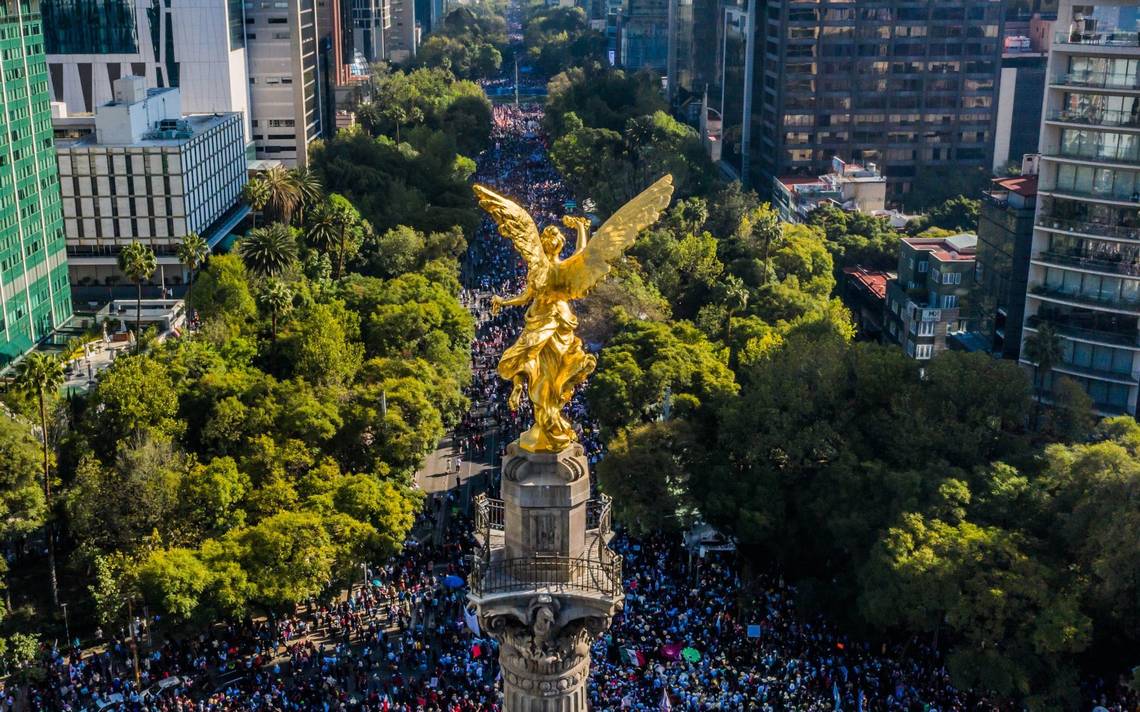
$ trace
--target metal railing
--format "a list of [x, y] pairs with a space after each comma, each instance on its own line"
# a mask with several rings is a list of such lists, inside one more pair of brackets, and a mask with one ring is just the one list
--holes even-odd
[[1118, 296], [1093, 295], [1084, 293], [1076, 293], [1054, 288], [1038, 285], [1029, 291], [1033, 295], [1053, 298], [1084, 305], [1104, 307], [1135, 313], [1140, 313], [1140, 299], [1128, 299]]
[[603, 535], [609, 533], [612, 529], [612, 499], [607, 495], [601, 494], [599, 498], [588, 500], [586, 507], [586, 525], [587, 531], [596, 531]]
[[1115, 345], [1130, 347], [1140, 347], [1140, 335], [1136, 331], [1126, 332], [1080, 327], [1064, 323], [1055, 319], [1036, 315], [1026, 318], [1026, 327], [1036, 331], [1041, 325], [1046, 324], [1056, 333], [1060, 335]]
[[[484, 494], [480, 494], [474, 499], [475, 521], [476, 531], [482, 534], [486, 534], [492, 531], [503, 531], [505, 527], [505, 505], [503, 500], [488, 497]], [[586, 504], [586, 528], [588, 532], [598, 532], [604, 535], [612, 532], [612, 500], [608, 495], [602, 494], [596, 499], [589, 499]]]
[[503, 500], [490, 498], [483, 494], [478, 494], [474, 500], [475, 510], [475, 527], [477, 532], [502, 531], [505, 525], [505, 509]]
[[1130, 111], [1100, 109], [1091, 107], [1081, 110], [1060, 110], [1051, 112], [1048, 116], [1048, 120], [1054, 121], [1096, 126], [1134, 127], [1140, 127], [1140, 116]]
[[1140, 46], [1140, 35], [1134, 31], [1112, 30], [1091, 32], [1055, 32], [1055, 43], [1063, 45], [1087, 45], [1117, 47], [1135, 47]]
[[1063, 230], [1096, 236], [1114, 237], [1122, 239], [1140, 240], [1140, 228], [1135, 228], [1123, 226], [1114, 226], [1098, 223], [1053, 217], [1046, 212], [1043, 212], [1037, 216], [1036, 224], [1040, 227]]
[[1123, 76], [1089, 72], [1073, 72], [1059, 75], [1053, 83], [1060, 85], [1065, 85], [1077, 87], [1105, 88], [1114, 89], [1135, 90], [1140, 89], [1140, 80], [1136, 77]]
[[597, 593], [616, 597], [622, 594], [622, 558], [607, 551], [601, 559], [588, 556], [574, 558], [558, 556], [536, 556], [495, 561], [479, 556], [475, 558], [469, 580], [470, 591], [476, 595], [483, 595], [527, 591], [539, 587], [555, 589], [562, 591]]
[[1114, 274], [1133, 276], [1140, 276], [1140, 263], [1135, 255], [1129, 256], [1121, 255], [1121, 259], [1117, 260], [1065, 254], [1051, 251], [1043, 251], [1035, 256], [1034, 259], [1049, 264], [1078, 267], [1084, 269]]

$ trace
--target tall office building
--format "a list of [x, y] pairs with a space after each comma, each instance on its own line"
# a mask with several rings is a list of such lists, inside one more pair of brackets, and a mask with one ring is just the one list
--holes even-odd
[[0, 368], [33, 347], [70, 316], [71, 300], [69, 289], [59, 184], [54, 157], [50, 116], [50, 92], [44, 50], [41, 8], [38, 0], [4, 0], [0, 5], [0, 126]]
[[915, 179], [928, 169], [962, 170], [974, 165], [989, 170], [997, 76], [1002, 52], [1003, 3], [986, 0], [879, 0], [873, 3], [806, 0], [768, 0], [757, 14], [758, 51], [762, 53], [762, 89], [755, 89], [755, 106], [761, 122], [753, 144], [754, 166], [769, 177], [802, 174], [814, 176], [824, 172], [836, 154], [857, 162], [874, 162], [882, 167], [894, 196], [909, 190]]
[[629, 0], [622, 25], [621, 50], [622, 65], [628, 69], [633, 70], [648, 68], [664, 73], [668, 65], [670, 12], [671, 0]]
[[55, 100], [65, 102], [69, 114], [90, 113], [113, 99], [113, 84], [118, 78], [130, 75], [145, 77], [150, 88], [179, 87], [187, 113], [222, 113], [239, 112], [246, 115], [246, 139], [250, 136], [247, 69], [242, 0], [108, 0], [42, 0], [47, 60]]
[[420, 40], [420, 29], [417, 22], [415, 0], [389, 0], [389, 6], [391, 18], [387, 26], [384, 40], [387, 57], [391, 62], [405, 62], [415, 57]]
[[161, 270], [152, 280], [167, 286], [184, 283], [186, 276], [176, 254], [183, 235], [193, 232], [202, 236], [211, 247], [225, 239], [250, 210], [239, 198], [248, 176], [240, 114], [182, 114], [179, 89], [146, 89], [143, 78], [125, 77], [115, 81], [115, 101], [99, 107], [96, 114], [53, 119], [72, 289], [83, 300], [96, 301], [108, 295], [107, 285], [128, 284], [117, 268], [118, 254], [133, 240], [143, 241], [155, 250]]
[[976, 284], [973, 315], [977, 334], [988, 351], [1003, 358], [1015, 359], [1019, 357], [1027, 280], [1037, 195], [1037, 175], [1024, 175], [993, 179], [990, 189], [984, 192], [979, 215]]
[[1031, 368], [1024, 342], [1046, 323], [1061, 338], [1062, 358], [1043, 379], [1048, 392], [1057, 378], [1065, 375], [1085, 387], [1100, 413], [1136, 413], [1140, 376], [1140, 110], [1140, 34], [1134, 0], [1104, 0], [1094, 3], [1061, 0], [1055, 35], [1049, 57], [1036, 218], [1028, 280], [1021, 361]]
[[289, 166], [303, 166], [307, 163], [309, 143], [322, 136], [325, 95], [323, 90], [318, 43], [317, 16], [314, 0], [252, 0], [246, 3], [246, 40], [249, 63], [249, 84], [254, 146], [257, 158], [278, 160]]

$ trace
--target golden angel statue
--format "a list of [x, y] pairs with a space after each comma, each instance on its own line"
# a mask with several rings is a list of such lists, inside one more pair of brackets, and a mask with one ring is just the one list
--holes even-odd
[[665, 176], [615, 213], [591, 238], [587, 218], [565, 216], [562, 223], [577, 232], [576, 250], [570, 258], [559, 259], [565, 241], [561, 229], [551, 224], [540, 233], [533, 219], [516, 203], [482, 186], [474, 186], [480, 205], [493, 217], [502, 235], [511, 241], [524, 260], [528, 270], [525, 291], [509, 300], [498, 296], [492, 299], [492, 312], [497, 314], [501, 307], [527, 306], [524, 328], [516, 343], [506, 350], [498, 365], [499, 376], [514, 383], [509, 405], [516, 410], [520, 403], [523, 383], [527, 385], [535, 416], [534, 426], [520, 437], [520, 447], [531, 452], [559, 452], [578, 439], [573, 427], [561, 412], [572, 396], [574, 390], [595, 369], [596, 357], [586, 353], [575, 331], [579, 323], [568, 302], [584, 297], [610, 270], [610, 266], [629, 248], [642, 230], [654, 223], [669, 204], [674, 189], [672, 176]]

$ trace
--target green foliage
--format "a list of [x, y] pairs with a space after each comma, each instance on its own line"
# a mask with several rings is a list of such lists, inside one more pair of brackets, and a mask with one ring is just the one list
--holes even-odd
[[152, 359], [140, 355], [117, 358], [115, 367], [103, 373], [90, 397], [88, 410], [93, 416], [89, 423], [89, 437], [97, 453], [108, 457], [116, 452], [119, 443], [130, 438], [138, 438], [148, 431], [170, 435], [178, 434], [183, 427], [176, 417], [178, 403], [172, 380], [164, 368]]
[[256, 306], [244, 264], [237, 254], [211, 256], [205, 270], [200, 275], [195, 285], [193, 306], [204, 321], [220, 321], [237, 333], [246, 327], [256, 314]]
[[686, 419], [675, 419], [642, 424], [621, 432], [611, 441], [606, 457], [599, 463], [597, 474], [601, 490], [612, 497], [616, 514], [623, 524], [640, 534], [662, 531], [676, 532], [691, 524], [696, 515], [690, 491], [690, 474], [697, 463], [695, 455], [702, 453], [694, 428]]
[[980, 205], [980, 200], [968, 198], [964, 195], [958, 195], [947, 199], [939, 204], [931, 207], [927, 214], [911, 222], [908, 226], [908, 230], [914, 235], [935, 228], [946, 232], [951, 235], [966, 232], [976, 232], [978, 228]]
[[202, 594], [209, 585], [210, 573], [194, 551], [186, 549], [170, 549], [153, 552], [137, 569], [138, 584], [145, 600], [153, 602], [170, 615], [180, 620], [188, 619], [198, 608]]
[[46, 520], [47, 512], [43, 487], [41, 480], [43, 475], [40, 444], [33, 438], [28, 427], [10, 417], [0, 410], [0, 537], [8, 539], [27, 535], [42, 525]]
[[279, 223], [274, 223], [268, 226], [252, 229], [237, 245], [237, 250], [247, 270], [251, 273], [263, 278], [276, 277], [286, 274], [294, 267], [297, 261], [297, 246], [294, 231], [286, 225]]
[[387, 137], [371, 138], [361, 131], [343, 131], [335, 139], [314, 146], [310, 157], [325, 186], [347, 197], [380, 234], [400, 225], [406, 225], [424, 232], [442, 232], [459, 224], [467, 234], [474, 232], [481, 219], [466, 181], [472, 168], [462, 160], [453, 142], [439, 134], [426, 138], [422, 147], [398, 146]]
[[713, 168], [695, 130], [677, 121], [662, 110], [652, 114], [629, 119], [621, 131], [584, 125], [573, 113], [566, 116], [567, 131], [556, 139], [551, 149], [551, 159], [578, 196], [586, 196], [596, 201], [601, 212], [614, 212], [662, 175], [673, 174], [678, 197], [703, 194], [716, 178]]
[[543, 76], [552, 76], [560, 72], [578, 67], [599, 65], [605, 61], [606, 39], [603, 34], [589, 28], [585, 11], [579, 7], [535, 7], [524, 25], [524, 42], [527, 49], [527, 63]]
[[826, 236], [827, 246], [838, 269], [859, 265], [874, 269], [893, 270], [898, 264], [898, 244], [904, 235], [893, 229], [886, 218], [877, 217], [854, 211], [847, 211], [831, 205], [824, 205], [812, 211], [808, 216], [807, 224], [823, 229]]

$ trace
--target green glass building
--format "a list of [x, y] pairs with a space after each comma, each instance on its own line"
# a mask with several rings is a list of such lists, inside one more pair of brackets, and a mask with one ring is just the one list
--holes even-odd
[[60, 191], [52, 135], [49, 88], [39, 0], [0, 0], [0, 369], [30, 349], [70, 317], [71, 307]]

